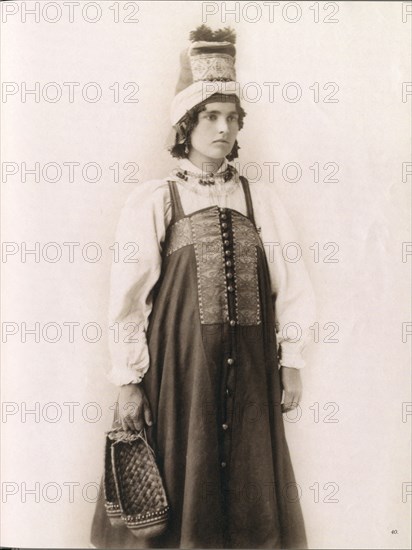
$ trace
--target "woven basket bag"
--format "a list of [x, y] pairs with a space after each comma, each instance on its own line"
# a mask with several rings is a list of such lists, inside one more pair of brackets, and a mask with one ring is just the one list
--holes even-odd
[[165, 490], [156, 462], [154, 452], [148, 443], [144, 429], [137, 433], [126, 432], [121, 428], [115, 428], [107, 432], [105, 454], [104, 490], [105, 494], [105, 505], [107, 513], [112, 525], [126, 524], [136, 537], [151, 538], [159, 535], [166, 529], [169, 515], [169, 507]]

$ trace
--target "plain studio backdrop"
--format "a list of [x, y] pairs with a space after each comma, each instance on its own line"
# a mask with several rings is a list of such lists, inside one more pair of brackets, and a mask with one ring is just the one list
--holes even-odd
[[[117, 390], [104, 376], [109, 366], [108, 340], [115, 335], [107, 326], [110, 264], [117, 251], [122, 262], [127, 252], [115, 248], [115, 229], [123, 203], [140, 181], [165, 177], [175, 164], [164, 145], [169, 132], [169, 110], [178, 76], [180, 51], [188, 45], [188, 33], [203, 22], [215, 29], [230, 25], [237, 31], [237, 75], [245, 94], [246, 126], [240, 133], [239, 169], [250, 179], [272, 180], [299, 233], [299, 246], [316, 290], [318, 309], [303, 373], [304, 393], [300, 411], [284, 419], [298, 486], [291, 489], [290, 498], [301, 498], [310, 548], [408, 548], [411, 490], [408, 453], [411, 418], [408, 365], [410, 341], [409, 276], [411, 260], [409, 238], [409, 116], [411, 103], [409, 66], [411, 3], [391, 2], [227, 2], [71, 2], [59, 4], [44, 2], [2, 2], [2, 148], [3, 228], [2, 511], [1, 545], [19, 547], [86, 547], [103, 465], [104, 432], [110, 427]], [[257, 488], [244, 486], [240, 499], [266, 498]], [[260, 407], [250, 411], [250, 421], [259, 421]], [[38, 86], [38, 97], [26, 92]], [[37, 169], [40, 177], [24, 171]], [[38, 254], [23, 254], [38, 247]]]

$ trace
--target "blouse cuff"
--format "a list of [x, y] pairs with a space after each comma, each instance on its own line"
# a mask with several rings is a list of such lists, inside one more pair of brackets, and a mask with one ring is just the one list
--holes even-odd
[[135, 384], [139, 384], [142, 380], [144, 376], [148, 369], [148, 366], [143, 368], [135, 369], [132, 367], [126, 367], [118, 367], [114, 368], [108, 373], [107, 378], [110, 382], [118, 386], [120, 386], [134, 383]]
[[302, 369], [305, 365], [307, 363], [301, 358], [297, 357], [294, 355], [286, 355], [280, 359], [280, 366], [285, 367], [298, 369]]
[[283, 348], [287, 346], [281, 344], [280, 347], [280, 361], [279, 359], [280, 366], [298, 369], [302, 369], [306, 363], [302, 356], [300, 352], [290, 351]]

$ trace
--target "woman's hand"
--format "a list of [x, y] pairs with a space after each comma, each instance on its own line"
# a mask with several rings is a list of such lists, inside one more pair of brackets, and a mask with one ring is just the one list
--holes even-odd
[[137, 384], [130, 384], [121, 386], [119, 397], [119, 421], [121, 422], [122, 428], [126, 431], [140, 431], [145, 427], [145, 423], [149, 426], [151, 426], [153, 422], [149, 403], [143, 388]]
[[300, 373], [299, 369], [292, 368], [286, 367], [281, 367], [281, 380], [284, 392], [284, 398], [282, 406], [282, 412], [284, 413], [297, 408], [300, 402], [302, 394], [302, 385]]

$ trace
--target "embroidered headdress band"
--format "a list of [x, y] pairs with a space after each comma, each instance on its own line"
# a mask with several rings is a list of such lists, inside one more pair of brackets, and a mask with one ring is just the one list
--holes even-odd
[[179, 81], [176, 90], [176, 94], [171, 107], [171, 121], [173, 126], [193, 107], [216, 93], [227, 95], [235, 95], [240, 98], [240, 86], [236, 81], [235, 62], [236, 51], [235, 46], [235, 32], [227, 28], [215, 31], [203, 25], [190, 34], [190, 38], [193, 43], [189, 48], [183, 51], [180, 58], [181, 70]]

